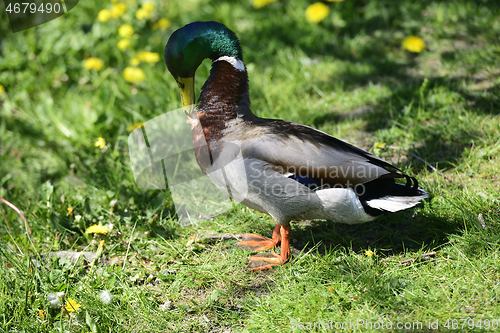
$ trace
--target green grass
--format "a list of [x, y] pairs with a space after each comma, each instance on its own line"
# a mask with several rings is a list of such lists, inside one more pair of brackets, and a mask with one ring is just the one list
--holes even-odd
[[[277, 2], [256, 10], [250, 1], [184, 1], [158, 2], [152, 20], [139, 22], [134, 16], [135, 2], [129, 3], [129, 18], [98, 23], [97, 12], [110, 6], [82, 0], [69, 14], [33, 29], [13, 34], [0, 4], [0, 83], [6, 88], [0, 99], [0, 195], [23, 211], [34, 234], [29, 236], [20, 217], [5, 204], [0, 207], [0, 331], [11, 332], [162, 332], [170, 331], [189, 332], [290, 332], [294, 324], [317, 321], [391, 323], [395, 332], [397, 322], [417, 324], [407, 331], [430, 331], [429, 323], [438, 321], [438, 331], [487, 332], [484, 319], [500, 319], [500, 116], [500, 8], [496, 1], [350, 1], [329, 4], [332, 13], [318, 25], [304, 21], [304, 10], [311, 2], [295, 0]], [[136, 52], [147, 50], [161, 54], [170, 34], [179, 27], [195, 20], [217, 20], [229, 26], [240, 38], [250, 78], [252, 109], [259, 116], [280, 118], [307, 124], [376, 153], [416, 177], [430, 196], [418, 209], [382, 217], [373, 222], [352, 227], [328, 221], [309, 221], [292, 224], [293, 260], [268, 272], [253, 273], [246, 270], [248, 252], [234, 246], [234, 241], [206, 241], [205, 235], [250, 232], [272, 235], [273, 219], [236, 203], [230, 211], [196, 225], [182, 227], [176, 222], [175, 209], [169, 191], [145, 190], [136, 186], [130, 167], [127, 147], [128, 127], [180, 107], [177, 85], [162, 62], [141, 65], [147, 80], [134, 86], [124, 81], [122, 72]], [[98, 251], [98, 240], [106, 241], [103, 256], [93, 262], [61, 260], [48, 254], [59, 251]], [[48, 305], [47, 294], [61, 291], [82, 305], [72, 316]], [[116, 47], [118, 26], [129, 21], [136, 30], [131, 49], [123, 52]], [[400, 48], [403, 37], [417, 34], [426, 41], [426, 49], [417, 56]], [[110, 235], [90, 236], [85, 228], [98, 223], [115, 225]], [[82, 63], [87, 56], [99, 57], [106, 64], [99, 72], [85, 70]], [[209, 73], [210, 63], [205, 61], [197, 72], [196, 87], [200, 88]], [[162, 16], [173, 23], [164, 33], [150, 27]], [[103, 304], [98, 295], [104, 289], [115, 295], [110, 304]], [[379, 141], [408, 151], [376, 148]], [[108, 142], [102, 151], [93, 144], [101, 136]], [[435, 172], [410, 154], [415, 154], [440, 170]], [[362, 325], [351, 331], [382, 331]]]

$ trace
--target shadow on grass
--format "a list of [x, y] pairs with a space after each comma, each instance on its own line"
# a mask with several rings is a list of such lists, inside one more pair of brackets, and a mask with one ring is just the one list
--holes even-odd
[[441, 217], [421, 214], [413, 216], [411, 210], [399, 213], [383, 216], [372, 222], [358, 225], [348, 225], [327, 221], [312, 221], [294, 225], [292, 233], [292, 245], [295, 249], [306, 251], [312, 248], [321, 241], [318, 251], [322, 255], [328, 250], [340, 247], [347, 250], [351, 249], [355, 252], [363, 251], [369, 249], [374, 250], [387, 256], [402, 253], [406, 250], [416, 251], [420, 249], [430, 251], [448, 242], [450, 234], [461, 234], [462, 222], [452, 220]]

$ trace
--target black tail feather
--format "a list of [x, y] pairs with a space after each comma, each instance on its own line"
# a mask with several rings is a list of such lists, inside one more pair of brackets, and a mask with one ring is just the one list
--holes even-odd
[[406, 184], [395, 183], [394, 179], [380, 178], [362, 185], [363, 192], [362, 193], [358, 190], [356, 191], [365, 210], [369, 215], [378, 216], [388, 211], [372, 207], [367, 203], [371, 200], [381, 199], [391, 197], [408, 197], [409, 201], [412, 201], [410, 197], [422, 197], [426, 196], [426, 192], [419, 188], [418, 182], [416, 178], [405, 175], [406, 180]]

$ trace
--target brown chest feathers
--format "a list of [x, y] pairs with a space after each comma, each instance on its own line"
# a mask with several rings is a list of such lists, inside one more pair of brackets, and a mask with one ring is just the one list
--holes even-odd
[[[210, 75], [203, 87], [198, 101], [199, 103], [197, 114], [198, 119], [191, 119], [192, 131], [196, 158], [203, 172], [219, 157], [221, 145], [220, 142], [229, 123], [235, 119], [249, 117], [253, 116], [250, 110], [250, 104], [248, 90], [248, 77], [246, 71], [238, 71], [229, 63], [222, 60], [213, 63]], [[205, 141], [208, 147], [205, 147]]]

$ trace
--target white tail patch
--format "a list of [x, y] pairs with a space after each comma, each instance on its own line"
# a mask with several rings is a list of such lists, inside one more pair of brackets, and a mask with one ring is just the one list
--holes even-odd
[[239, 71], [245, 71], [245, 66], [243, 62], [243, 61], [240, 60], [233, 57], [227, 56], [222, 56], [212, 62], [220, 61], [222, 60], [230, 63], [233, 67]]
[[323, 208], [316, 217], [314, 213], [309, 216], [310, 219], [330, 219], [340, 223], [353, 224], [363, 223], [371, 221], [376, 218], [366, 213], [358, 197], [351, 188], [343, 189], [345, 188], [330, 188], [328, 189], [318, 190], [314, 192], [320, 200]]
[[394, 212], [407, 209], [415, 206], [423, 199], [428, 197], [427, 193], [419, 196], [389, 196], [377, 199], [373, 199], [366, 202], [369, 206], [375, 209], [378, 209], [390, 212]]

